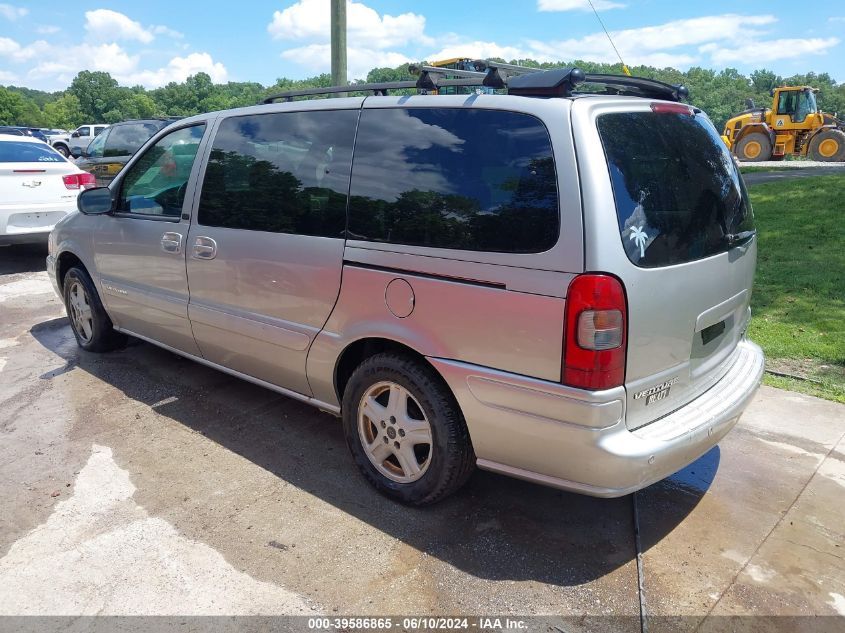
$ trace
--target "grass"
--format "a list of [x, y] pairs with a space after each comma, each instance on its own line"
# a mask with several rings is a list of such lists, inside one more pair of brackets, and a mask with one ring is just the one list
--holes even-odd
[[759, 184], [749, 187], [757, 225], [759, 241], [757, 274], [752, 301], [753, 317], [748, 335], [766, 351], [768, 369], [801, 379], [766, 374], [766, 383], [845, 403], [845, 227], [845, 175], [815, 177]]
[[749, 173], [756, 173], [771, 172], [789, 170], [791, 171], [793, 168], [778, 166], [768, 166], [760, 167], [741, 165], [740, 168], [740, 172], [744, 174]]

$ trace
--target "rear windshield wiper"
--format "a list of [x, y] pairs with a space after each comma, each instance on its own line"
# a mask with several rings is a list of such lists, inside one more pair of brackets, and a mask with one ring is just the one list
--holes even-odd
[[729, 233], [725, 235], [725, 239], [729, 246], [736, 246], [750, 241], [756, 234], [757, 230], [748, 230], [735, 233]]

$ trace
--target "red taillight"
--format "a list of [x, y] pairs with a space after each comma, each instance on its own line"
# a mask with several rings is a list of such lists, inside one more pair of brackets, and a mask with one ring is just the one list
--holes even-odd
[[691, 106], [679, 103], [674, 103], [652, 102], [650, 105], [652, 111], [656, 113], [663, 113], [682, 114], [690, 116], [694, 116], [695, 112]]
[[573, 387], [595, 390], [605, 389], [620, 386], [624, 383], [626, 352], [627, 308], [624, 288], [619, 280], [609, 275], [599, 274], [584, 274], [576, 277], [569, 286], [566, 302], [562, 382]]
[[71, 190], [86, 189], [94, 187], [96, 184], [96, 179], [93, 174], [86, 172], [81, 173], [66, 175], [62, 177], [66, 188]]

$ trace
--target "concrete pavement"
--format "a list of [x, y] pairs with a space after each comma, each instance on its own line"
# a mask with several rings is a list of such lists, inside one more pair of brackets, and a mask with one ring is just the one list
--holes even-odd
[[[793, 630], [796, 622], [837, 628], [845, 625], [845, 521], [845, 406], [764, 387], [736, 429], [716, 448], [682, 472], [631, 497], [602, 501], [479, 472], [459, 494], [430, 509], [409, 509], [387, 501], [372, 490], [355, 471], [336, 418], [140, 342], [107, 356], [81, 353], [43, 271], [43, 253], [38, 249], [0, 249], [0, 560], [0, 614], [342, 614], [537, 615], [544, 631], [562, 615], [596, 617], [569, 621], [565, 630], [708, 630], [730, 615], [841, 616], [820, 619], [772, 621]], [[761, 620], [739, 620], [754, 630]]]

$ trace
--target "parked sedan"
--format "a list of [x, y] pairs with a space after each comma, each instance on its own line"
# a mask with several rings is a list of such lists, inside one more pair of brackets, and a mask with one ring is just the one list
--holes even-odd
[[54, 225], [65, 216], [76, 209], [76, 200], [80, 191], [94, 186], [95, 178], [90, 174], [81, 170], [48, 145], [32, 137], [0, 134], [0, 246], [12, 244], [45, 242]]

